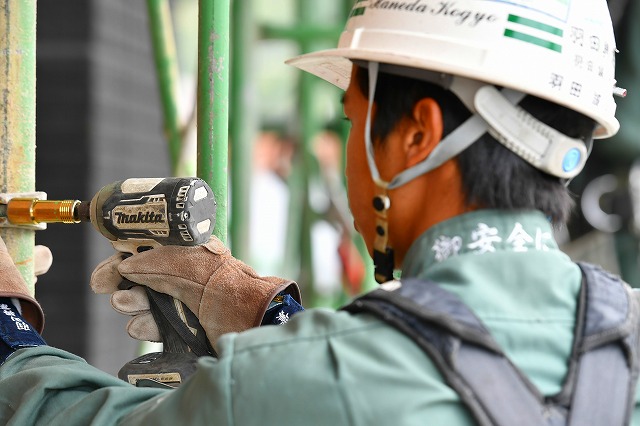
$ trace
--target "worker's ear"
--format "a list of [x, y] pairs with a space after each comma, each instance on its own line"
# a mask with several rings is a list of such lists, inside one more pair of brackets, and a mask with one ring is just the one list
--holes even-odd
[[423, 98], [414, 105], [412, 113], [413, 115], [405, 136], [406, 167], [411, 167], [427, 158], [428, 156], [441, 140], [443, 131], [442, 112], [438, 103], [432, 98]]

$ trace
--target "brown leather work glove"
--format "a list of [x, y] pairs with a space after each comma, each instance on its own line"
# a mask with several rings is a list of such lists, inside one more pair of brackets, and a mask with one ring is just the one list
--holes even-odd
[[296, 301], [301, 302], [299, 289], [296, 283], [276, 277], [260, 277], [252, 268], [231, 256], [230, 251], [214, 236], [206, 244], [194, 247], [174, 246], [164, 246], [140, 253], [123, 260], [121, 254], [114, 255], [97, 266], [91, 277], [91, 286], [95, 293], [111, 294], [111, 304], [117, 312], [134, 316], [127, 326], [127, 330], [131, 337], [141, 340], [160, 341], [160, 335], [149, 310], [149, 301], [143, 288], [135, 287], [130, 290], [118, 290], [117, 288], [123, 277], [135, 283], [145, 285], [159, 292], [168, 294], [182, 301], [199, 319], [212, 346], [222, 334], [241, 331], [259, 326], [270, 303], [279, 292], [289, 293]]
[[[26, 284], [8, 252], [4, 242], [0, 237], [0, 297], [13, 298], [19, 299], [21, 307], [22, 316], [41, 334], [44, 327], [44, 314], [40, 305], [30, 294]], [[51, 253], [46, 247], [37, 249], [36, 256], [45, 259], [42, 261], [38, 261], [36, 267], [38, 274], [46, 272], [52, 261]], [[43, 262], [48, 264], [45, 268]]]

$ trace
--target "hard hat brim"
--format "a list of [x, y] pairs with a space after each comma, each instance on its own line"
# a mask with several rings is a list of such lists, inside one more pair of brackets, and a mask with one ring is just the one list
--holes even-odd
[[[289, 59], [285, 63], [316, 76], [334, 85], [343, 90], [347, 89], [349, 85], [351, 75], [352, 65], [351, 59], [356, 59], [357, 53], [352, 49], [339, 49], [329, 49], [306, 54]], [[360, 55], [363, 60], [367, 55]]]
[[[353, 60], [372, 61], [383, 63], [389, 63], [409, 67], [443, 72], [477, 80], [479, 75], [468, 70], [460, 69], [453, 70], [450, 66], [439, 66], [431, 61], [427, 63], [411, 57], [396, 54], [365, 49], [341, 48], [333, 48], [305, 54], [289, 59], [285, 63], [316, 76], [343, 90], [347, 89], [350, 82]], [[612, 116], [607, 122], [599, 121], [593, 137], [598, 138], [605, 138], [613, 135], [619, 130], [619, 122]], [[573, 105], [568, 105], [560, 100], [551, 98], [545, 93], [534, 93], [532, 95], [541, 97], [576, 110], [598, 121], [593, 112]], [[492, 81], [492, 77], [488, 75], [483, 79], [487, 84], [505, 84], [499, 81]], [[513, 85], [514, 90], [523, 90], [523, 88]]]

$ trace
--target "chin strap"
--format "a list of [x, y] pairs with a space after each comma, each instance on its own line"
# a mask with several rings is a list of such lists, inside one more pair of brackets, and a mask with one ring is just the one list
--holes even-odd
[[389, 183], [385, 181], [381, 178], [375, 162], [373, 143], [371, 137], [372, 113], [379, 66], [378, 62], [370, 62], [368, 67], [369, 77], [369, 98], [367, 114], [365, 126], [365, 142], [367, 153], [367, 159], [372, 179], [376, 185], [379, 193], [373, 198], [373, 205], [376, 215], [376, 234], [374, 242], [373, 259], [375, 270], [375, 278], [378, 283], [383, 283], [393, 279], [393, 271], [395, 266], [393, 249], [388, 246], [388, 226], [387, 213], [391, 204], [388, 194]]
[[388, 227], [387, 212], [391, 204], [390, 199], [385, 188], [379, 186], [379, 194], [373, 200], [373, 206], [376, 213], [376, 236], [374, 242], [373, 260], [375, 268], [375, 278], [378, 283], [383, 283], [393, 279], [393, 271], [395, 266], [393, 249], [388, 246]]

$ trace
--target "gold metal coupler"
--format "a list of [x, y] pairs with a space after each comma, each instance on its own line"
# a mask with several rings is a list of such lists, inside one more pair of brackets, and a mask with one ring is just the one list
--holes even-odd
[[23, 227], [39, 229], [45, 229], [47, 223], [79, 223], [78, 208], [80, 201], [76, 200], [46, 200], [46, 193], [38, 192], [40, 193], [6, 194], [0, 194], [0, 227]]

